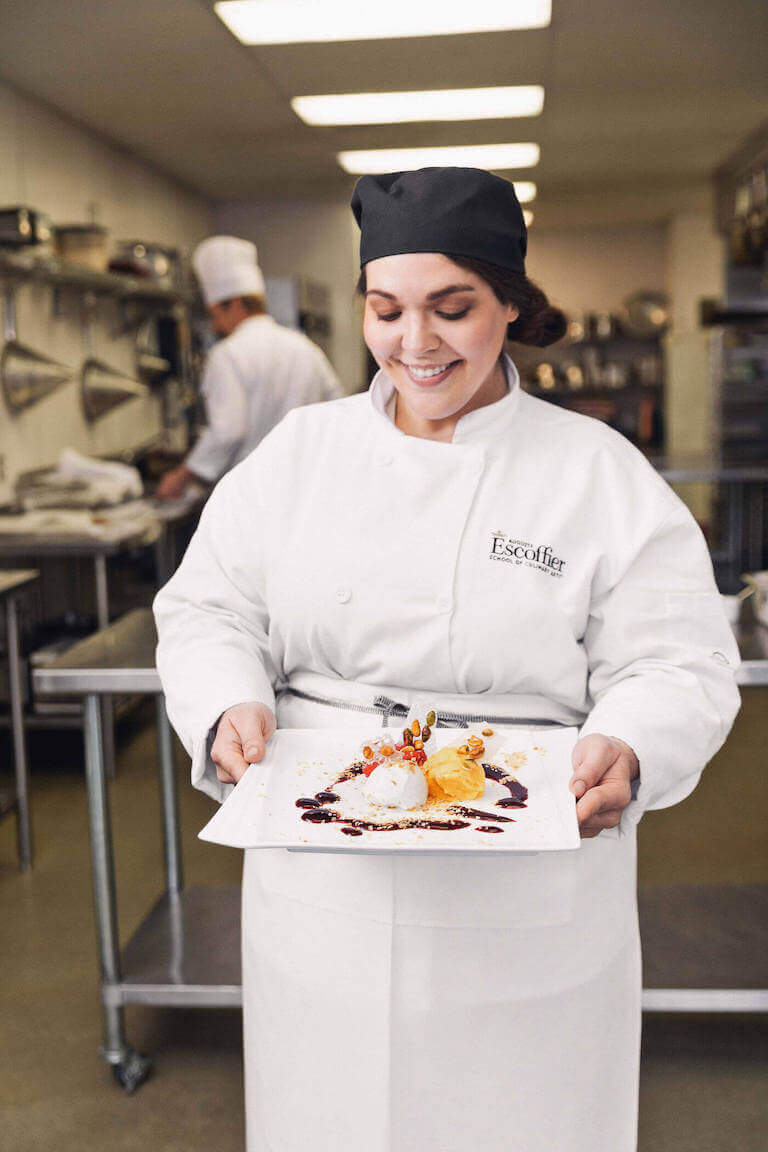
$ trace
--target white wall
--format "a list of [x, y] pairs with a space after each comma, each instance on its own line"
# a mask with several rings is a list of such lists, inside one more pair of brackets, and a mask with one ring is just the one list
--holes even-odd
[[[48, 213], [55, 223], [97, 222], [109, 229], [112, 240], [139, 238], [188, 249], [210, 232], [210, 211], [208, 202], [41, 104], [0, 83], [0, 206], [28, 205]], [[4, 478], [0, 480], [0, 500], [9, 499], [13, 479], [21, 471], [55, 462], [61, 447], [69, 445], [88, 453], [108, 453], [140, 443], [161, 429], [158, 399], [132, 400], [89, 427], [81, 412], [78, 385], [71, 382], [32, 408], [12, 417], [0, 399], [0, 461]], [[24, 285], [17, 295], [18, 336], [25, 343], [77, 369], [85, 356], [79, 305], [68, 297], [64, 316], [52, 317], [50, 289]], [[100, 307], [95, 327], [95, 352], [99, 357], [133, 374], [131, 337], [116, 337], [117, 313], [107, 304]]]
[[325, 284], [330, 290], [333, 331], [330, 358], [346, 392], [356, 391], [366, 383], [364, 349], [361, 332], [361, 311], [354, 292], [359, 272], [357, 241], [357, 228], [346, 200], [323, 201], [289, 200], [278, 202], [231, 202], [220, 205], [215, 212], [215, 226], [217, 231], [250, 239], [257, 244], [260, 264], [267, 276], [299, 275]]
[[567, 312], [594, 311], [619, 311], [624, 299], [638, 289], [665, 289], [665, 227], [661, 224], [634, 224], [623, 226], [573, 226], [566, 229], [537, 229], [535, 222], [530, 231], [527, 264], [528, 275], [540, 285], [552, 302]]
[[[725, 260], [724, 241], [714, 228], [714, 205], [710, 204], [708, 211], [698, 213], [687, 211], [676, 214], [669, 222], [667, 252], [667, 287], [672, 303], [673, 324], [667, 339], [667, 379], [665, 421], [668, 453], [677, 457], [706, 456], [716, 453], [718, 447], [715, 414], [715, 396], [717, 385], [713, 375], [712, 358], [713, 329], [701, 329], [699, 322], [699, 302], [704, 297], [723, 299], [725, 284]], [[709, 522], [712, 487], [703, 482], [677, 486], [677, 491], [700, 522]]]

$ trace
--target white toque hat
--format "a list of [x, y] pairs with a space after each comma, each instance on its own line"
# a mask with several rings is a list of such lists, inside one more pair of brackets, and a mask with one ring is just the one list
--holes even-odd
[[192, 264], [201, 286], [205, 303], [210, 305], [241, 296], [254, 295], [265, 296], [264, 278], [257, 261], [257, 247], [249, 241], [231, 236], [212, 236], [200, 243], [192, 254]]

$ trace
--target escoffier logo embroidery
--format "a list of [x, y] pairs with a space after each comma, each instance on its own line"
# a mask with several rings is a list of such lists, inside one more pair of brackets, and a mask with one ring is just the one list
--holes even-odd
[[492, 540], [489, 556], [491, 560], [536, 568], [554, 577], [562, 577], [566, 561], [554, 555], [551, 546], [543, 544], [537, 545], [527, 541], [511, 538], [501, 531], [492, 532]]

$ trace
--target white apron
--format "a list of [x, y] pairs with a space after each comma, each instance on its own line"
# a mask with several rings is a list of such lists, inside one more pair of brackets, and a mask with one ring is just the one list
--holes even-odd
[[[298, 853], [252, 850], [245, 853], [242, 932], [247, 1152], [633, 1152], [636, 1146], [641, 990], [635, 883], [635, 827], [629, 822], [619, 835], [583, 841], [579, 851], [495, 859]], [[359, 726], [366, 716], [284, 694], [277, 703], [278, 724], [283, 727]], [[432, 699], [438, 710], [514, 716], [509, 698], [484, 695]], [[299, 685], [315, 694], [369, 704], [381, 690], [307, 675]], [[409, 692], [388, 688], [384, 693], [410, 706]], [[371, 715], [372, 730], [383, 721]]]

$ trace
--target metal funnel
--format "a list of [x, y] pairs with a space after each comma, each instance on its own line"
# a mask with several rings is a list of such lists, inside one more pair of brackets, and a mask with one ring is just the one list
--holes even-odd
[[16, 413], [35, 404], [60, 387], [74, 379], [75, 373], [71, 368], [13, 339], [9, 339], [5, 344], [0, 359], [0, 380], [8, 407]]
[[83, 409], [86, 417], [89, 421], [97, 420], [116, 407], [133, 398], [149, 396], [149, 390], [147, 386], [96, 358], [91, 357], [84, 362], [81, 374], [81, 397]]

